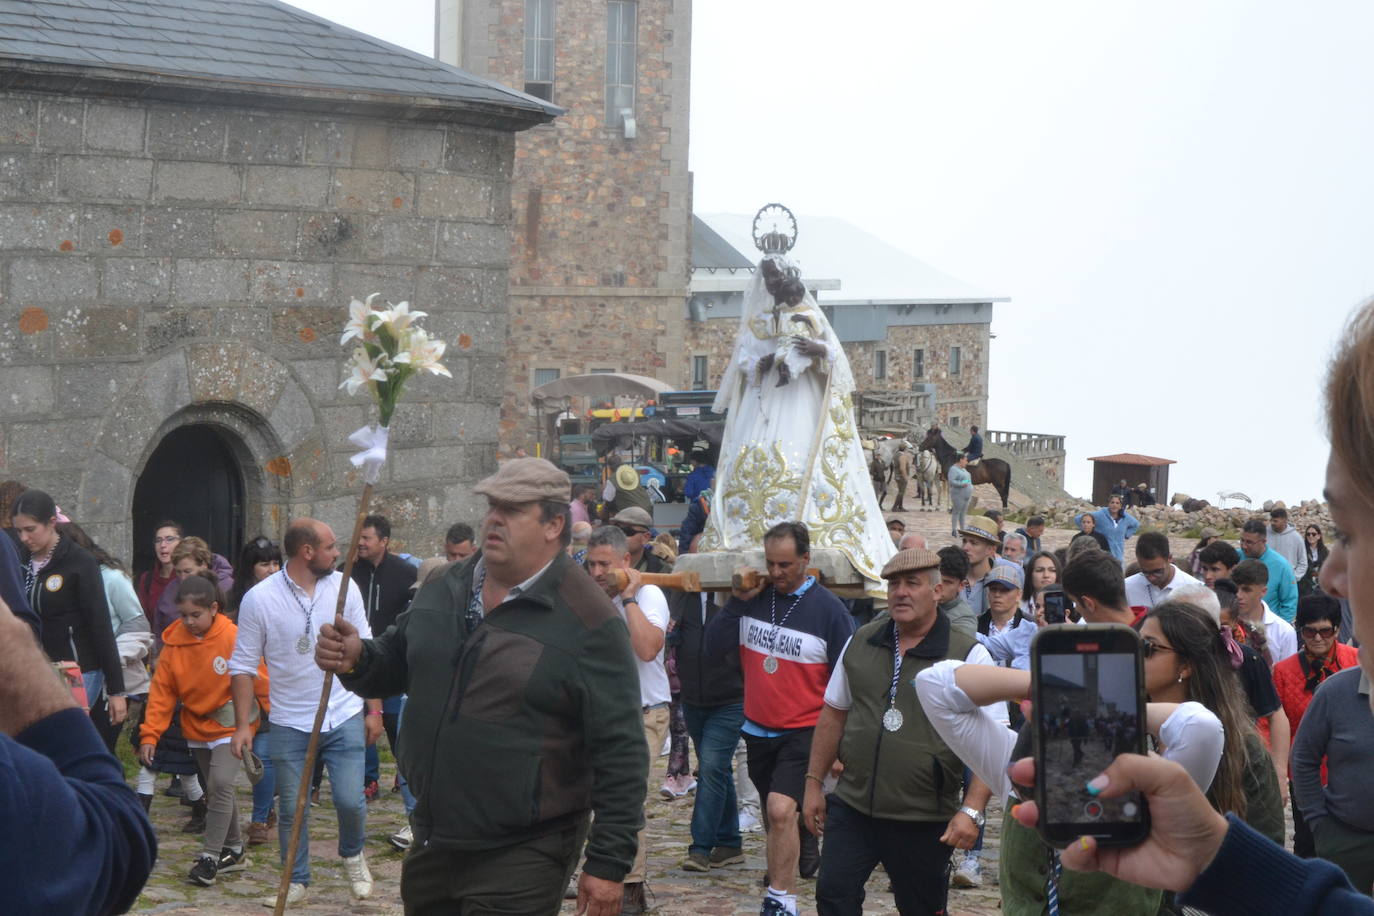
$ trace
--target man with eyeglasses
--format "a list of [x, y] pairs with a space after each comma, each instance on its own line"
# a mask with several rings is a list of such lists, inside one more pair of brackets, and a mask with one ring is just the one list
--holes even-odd
[[1146, 612], [1165, 601], [1173, 590], [1184, 586], [1201, 584], [1195, 578], [1179, 569], [1173, 563], [1168, 536], [1158, 531], [1149, 531], [1139, 535], [1135, 547], [1136, 560], [1140, 571], [1126, 578], [1125, 583], [1127, 603], [1135, 611], [1143, 608]]
[[620, 529], [626, 536], [630, 559], [631, 567], [641, 572], [654, 573], [671, 573], [674, 566], [646, 549], [653, 536], [652, 529], [652, 518], [648, 512], [637, 506], [618, 511], [611, 519], [611, 524]]
[[1277, 552], [1268, 546], [1268, 526], [1258, 519], [1252, 519], [1244, 523], [1240, 539], [1241, 553], [1247, 558], [1258, 560], [1269, 570], [1268, 587], [1264, 601], [1274, 613], [1290, 625], [1295, 617], [1297, 604], [1297, 587], [1292, 565]]

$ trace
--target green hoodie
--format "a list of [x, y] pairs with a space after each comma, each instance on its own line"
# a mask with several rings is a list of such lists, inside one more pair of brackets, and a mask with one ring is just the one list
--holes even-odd
[[583, 570], [561, 552], [528, 590], [490, 610], [470, 636], [465, 634], [464, 617], [480, 552], [420, 589], [408, 610], [381, 636], [364, 641], [362, 656], [352, 673], [340, 677], [346, 688], [368, 698], [408, 693], [397, 748], [398, 764], [418, 800], [413, 816], [417, 842], [455, 849], [483, 850], [513, 844], [565, 828], [595, 813], [586, 848], [585, 873], [620, 882], [633, 864], [649, 772], [636, 666], [627, 628], [608, 597]]

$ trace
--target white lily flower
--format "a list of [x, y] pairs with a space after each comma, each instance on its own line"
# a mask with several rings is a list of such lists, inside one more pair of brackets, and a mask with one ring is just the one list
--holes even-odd
[[426, 337], [422, 339], [414, 341], [409, 349], [410, 363], [418, 371], [425, 371], [451, 378], [451, 373], [438, 361], [442, 358], [447, 346], [444, 341]]
[[352, 370], [349, 376], [339, 387], [346, 388], [349, 395], [356, 394], [358, 390], [374, 382], [385, 382], [389, 377], [386, 370], [372, 361], [363, 348], [359, 347], [354, 349]]
[[370, 319], [377, 316], [372, 307], [372, 302], [381, 294], [375, 293], [368, 296], [365, 302], [353, 299], [350, 304], [350, 317], [345, 327], [340, 343], [345, 344], [351, 339], [365, 340], [375, 326]]
[[427, 313], [422, 311], [411, 311], [406, 300], [383, 312], [385, 322], [389, 324], [394, 335], [399, 339], [415, 319], [427, 317]]

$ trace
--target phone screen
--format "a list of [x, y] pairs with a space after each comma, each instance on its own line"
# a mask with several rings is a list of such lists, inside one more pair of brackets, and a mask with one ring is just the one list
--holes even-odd
[[1054, 587], [1046, 588], [1043, 598], [1045, 619], [1047, 624], [1061, 624], [1067, 622], [1067, 599], [1063, 591]]
[[1086, 784], [1109, 766], [1122, 753], [1144, 753], [1144, 697], [1142, 687], [1139, 636], [1129, 628], [1117, 625], [1043, 628], [1032, 643], [1037, 782], [1041, 832], [1052, 845], [1063, 846], [1083, 835], [1094, 836], [1101, 845], [1117, 845], [1141, 842], [1148, 831], [1148, 813], [1138, 792], [1106, 800], [1087, 791]]

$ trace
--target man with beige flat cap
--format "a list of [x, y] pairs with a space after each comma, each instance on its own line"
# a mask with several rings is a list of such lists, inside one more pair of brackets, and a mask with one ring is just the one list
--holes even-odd
[[637, 669], [627, 626], [604, 591], [568, 557], [570, 481], [567, 475], [542, 458], [510, 459], [473, 489], [489, 500], [476, 553], [419, 589], [412, 604], [383, 635], [364, 641], [350, 625], [322, 627], [315, 658], [322, 669], [337, 671], [344, 686], [366, 697], [408, 693], [397, 750], [398, 765], [419, 801], [413, 815], [414, 842], [402, 868], [402, 897], [408, 913], [504, 911], [534, 914], [556, 914], [580, 849], [587, 847], [578, 888], [577, 913], [611, 916], [621, 910], [624, 879], [634, 860], [648, 773]]

